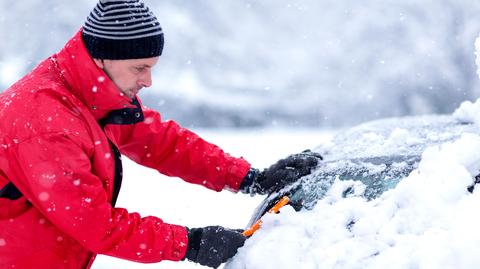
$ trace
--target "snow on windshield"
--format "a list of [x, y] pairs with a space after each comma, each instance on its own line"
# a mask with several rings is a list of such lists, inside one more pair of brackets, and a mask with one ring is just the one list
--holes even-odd
[[[459, 118], [448, 115], [438, 116], [440, 115], [422, 116], [384, 119], [366, 123], [352, 128], [337, 136], [331, 142], [320, 145], [315, 150], [323, 154], [327, 160], [336, 160], [356, 158], [368, 158], [382, 156], [418, 156], [429, 146], [458, 139], [463, 132], [475, 132], [478, 128], [470, 124], [459, 124], [465, 121]], [[459, 109], [463, 114], [468, 115], [475, 114], [475, 111], [466, 111]]]
[[[480, 243], [480, 234], [476, 232], [480, 224], [480, 217], [477, 213], [480, 200], [480, 188], [476, 188], [471, 194], [467, 190], [480, 170], [480, 136], [473, 132], [463, 132], [458, 139], [429, 147], [423, 152], [419, 167], [393, 189], [386, 192], [376, 199], [368, 201], [360, 196], [364, 189], [359, 182], [337, 180], [325, 197], [310, 211], [295, 212], [291, 207], [284, 208], [279, 215], [265, 215], [263, 227], [247, 241], [245, 245], [227, 267], [229, 269], [268, 268], [300, 268], [304, 269], [331, 268], [478, 268], [480, 257], [476, 251]], [[374, 141], [385, 149], [423, 138], [410, 129], [392, 128], [387, 137], [373, 132], [362, 137], [364, 142], [368, 140]], [[480, 123], [480, 100], [474, 104], [465, 102], [454, 114], [456, 120]], [[354, 187], [356, 195], [344, 198], [342, 195], [346, 189]]]

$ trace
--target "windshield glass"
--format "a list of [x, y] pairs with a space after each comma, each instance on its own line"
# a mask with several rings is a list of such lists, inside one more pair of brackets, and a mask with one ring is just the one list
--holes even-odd
[[352, 180], [363, 184], [353, 184], [351, 189], [345, 190], [344, 196], [361, 195], [369, 200], [376, 198], [386, 191], [395, 187], [399, 181], [408, 176], [417, 166], [422, 154], [427, 147], [433, 146], [458, 139], [461, 135], [467, 132], [479, 132], [474, 125], [456, 120], [448, 116], [422, 116], [380, 120], [367, 123], [357, 126], [336, 135], [331, 141], [320, 145], [314, 150], [322, 155], [324, 159], [312, 173], [302, 178], [295, 183], [269, 196], [259, 206], [252, 217], [251, 221], [257, 220], [282, 197], [286, 195], [290, 198], [290, 205], [297, 210], [313, 208], [318, 200], [322, 199], [336, 180]]
[[[310, 175], [304, 177], [296, 183], [268, 197], [259, 207], [250, 222], [251, 224], [262, 216], [278, 201], [284, 196], [288, 196], [290, 199], [289, 205], [298, 211], [302, 209], [312, 209], [318, 200], [322, 199], [333, 184], [335, 180], [351, 180], [363, 183], [364, 188], [361, 192], [362, 196], [369, 200], [373, 199], [379, 196], [384, 192], [395, 187], [401, 180], [409, 175], [411, 171], [417, 168], [420, 156], [390, 156], [386, 157], [379, 157], [352, 159], [331, 161], [322, 162], [317, 169], [313, 171]], [[344, 191], [344, 196], [349, 196], [359, 192], [352, 187]]]
[[[302, 208], [311, 209], [315, 205], [317, 201], [323, 198], [335, 180], [352, 180], [362, 182], [365, 186], [362, 197], [363, 196], [369, 200], [377, 197], [384, 192], [396, 186], [399, 181], [407, 176], [413, 170], [417, 167], [419, 157], [415, 156], [391, 156], [387, 158], [383, 157], [378, 157], [367, 159], [341, 160], [333, 162], [326, 162], [311, 174], [300, 181], [290, 192], [290, 198], [294, 204], [301, 204]], [[346, 196], [353, 194], [354, 189], [347, 189], [343, 195]]]

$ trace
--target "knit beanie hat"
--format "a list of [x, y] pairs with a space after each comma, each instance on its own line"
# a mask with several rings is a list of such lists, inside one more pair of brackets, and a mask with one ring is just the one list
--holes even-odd
[[164, 42], [163, 32], [160, 24], [155, 16], [141, 0], [100, 0], [88, 16], [84, 25], [82, 34], [86, 47], [92, 58], [117, 60], [126, 59], [134, 59], [156, 57], [162, 54]]

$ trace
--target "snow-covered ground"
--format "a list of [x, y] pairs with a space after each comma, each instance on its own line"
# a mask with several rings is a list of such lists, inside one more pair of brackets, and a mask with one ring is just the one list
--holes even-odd
[[[217, 193], [192, 184], [185, 183], [179, 179], [165, 177], [153, 170], [139, 166], [124, 158], [124, 179], [117, 206], [126, 208], [130, 211], [140, 212], [143, 216], [152, 215], [160, 217], [167, 222], [184, 225], [191, 227], [201, 227], [209, 225], [220, 225], [233, 228], [244, 228], [255, 208], [264, 197], [263, 196], [253, 197], [242, 194], [233, 194], [228, 191]], [[204, 138], [213, 143], [218, 145], [228, 152], [235, 156], [242, 156], [256, 167], [261, 168], [266, 167], [289, 154], [298, 152], [308, 148], [312, 148], [327, 140], [332, 135], [332, 131], [313, 129], [296, 130], [278, 129], [232, 130], [197, 130], [196, 132]], [[98, 256], [92, 269], [103, 269], [120, 268], [124, 269], [157, 268], [167, 269], [182, 268], [204, 268], [189, 262], [176, 263], [167, 261], [155, 264], [140, 264], [103, 256]]]

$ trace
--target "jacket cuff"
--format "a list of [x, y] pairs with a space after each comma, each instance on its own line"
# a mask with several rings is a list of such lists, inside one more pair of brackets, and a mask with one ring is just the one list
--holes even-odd
[[186, 254], [188, 243], [188, 232], [186, 227], [175, 225], [171, 225], [174, 239], [173, 241], [175, 242], [171, 252], [170, 257], [165, 257], [166, 260], [178, 261], [183, 260]]
[[233, 162], [229, 165], [229, 167], [226, 184], [225, 183], [224, 189], [226, 189], [233, 192], [238, 192], [240, 188], [241, 183], [243, 182], [245, 177], [249, 171], [251, 167], [251, 166], [247, 161], [242, 158], [238, 158]]

